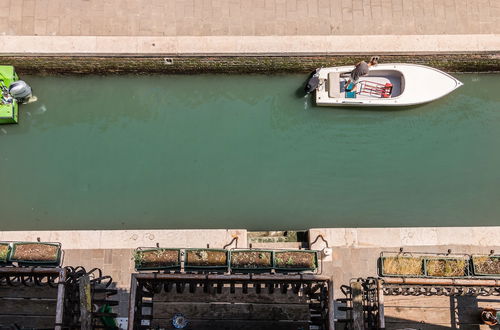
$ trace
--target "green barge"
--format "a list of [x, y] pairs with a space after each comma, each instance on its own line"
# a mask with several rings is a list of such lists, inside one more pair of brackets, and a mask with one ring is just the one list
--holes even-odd
[[15, 71], [13, 66], [0, 66], [0, 84], [2, 91], [2, 99], [0, 103], [0, 124], [9, 124], [18, 123], [18, 110], [19, 106], [17, 101], [14, 99], [10, 100], [8, 99], [9, 95], [8, 90], [12, 83], [19, 79]]
[[0, 65], [0, 87], [1, 91], [0, 110], [0, 124], [14, 124], [18, 123], [18, 119], [19, 103], [27, 103], [32, 97], [32, 92], [30, 87], [24, 81], [20, 80], [13, 66], [8, 66]]

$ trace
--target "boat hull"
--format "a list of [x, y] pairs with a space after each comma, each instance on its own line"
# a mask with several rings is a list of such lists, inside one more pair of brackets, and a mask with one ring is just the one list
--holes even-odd
[[[9, 104], [0, 104], [0, 124], [14, 124], [18, 123], [18, 103], [15, 99]], [[13, 82], [18, 80], [18, 77], [14, 70], [13, 66], [0, 66], [0, 78], [3, 82], [4, 85], [8, 88]]]
[[[325, 68], [321, 68], [318, 72], [320, 83], [316, 91], [316, 104], [320, 106], [363, 107], [395, 107], [416, 105], [431, 102], [448, 94], [463, 85], [459, 80], [444, 72], [430, 67], [412, 64], [380, 64], [371, 68], [369, 74], [361, 78], [357, 86], [361, 86], [360, 91], [356, 91], [356, 98], [348, 97], [342, 88], [354, 66], [349, 66]], [[374, 84], [378, 86], [391, 85], [392, 91], [391, 96], [385, 97], [375, 93], [367, 94], [368, 87], [363, 90], [364, 85]]]

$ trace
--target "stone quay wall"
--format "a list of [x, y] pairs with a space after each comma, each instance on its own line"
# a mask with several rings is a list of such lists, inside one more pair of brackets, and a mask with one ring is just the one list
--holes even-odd
[[[3, 65], [13, 65], [19, 74], [51, 75], [56, 74], [188, 74], [211, 73], [260, 73], [264, 74], [277, 73], [308, 73], [319, 67], [351, 65], [360, 61], [369, 59], [369, 55], [317, 55], [313, 56], [303, 55], [281, 55], [271, 56], [267, 55], [251, 56], [210, 55], [204, 56], [199, 55], [193, 56], [93, 56], [29, 55], [16, 56], [2, 55], [0, 59]], [[390, 55], [381, 55], [381, 63], [410, 63], [426, 65], [450, 72], [500, 72], [500, 54], [496, 53], [469, 54], [463, 53], [449, 54]]]

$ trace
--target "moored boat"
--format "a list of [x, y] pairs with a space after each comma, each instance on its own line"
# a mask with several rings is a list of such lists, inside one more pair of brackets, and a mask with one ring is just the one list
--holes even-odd
[[410, 106], [430, 102], [446, 95], [463, 85], [459, 80], [448, 74], [437, 69], [421, 65], [411, 64], [379, 64], [371, 67], [369, 72], [366, 76], [362, 76], [353, 91], [345, 91], [345, 85], [354, 66], [331, 67], [318, 69], [314, 76], [319, 80], [316, 90], [316, 104], [320, 106]]
[[29, 85], [27, 85], [24, 81], [20, 80], [15, 71], [13, 66], [4, 66], [0, 65], [0, 87], [1, 91], [0, 110], [0, 124], [9, 124], [18, 123], [18, 116], [19, 104], [28, 102], [32, 96], [32, 91]]

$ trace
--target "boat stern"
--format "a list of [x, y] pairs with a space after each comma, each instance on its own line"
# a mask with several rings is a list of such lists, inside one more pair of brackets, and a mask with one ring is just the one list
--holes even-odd
[[12, 101], [14, 102], [10, 104], [0, 104], [0, 124], [17, 124], [18, 122], [18, 104], [16, 101]]
[[0, 89], [1, 87], [0, 96], [1, 97], [0, 104], [0, 124], [14, 124], [18, 123], [18, 102], [13, 98], [9, 94], [9, 88], [12, 83], [18, 80], [18, 77], [15, 71], [13, 66], [0, 66]]

